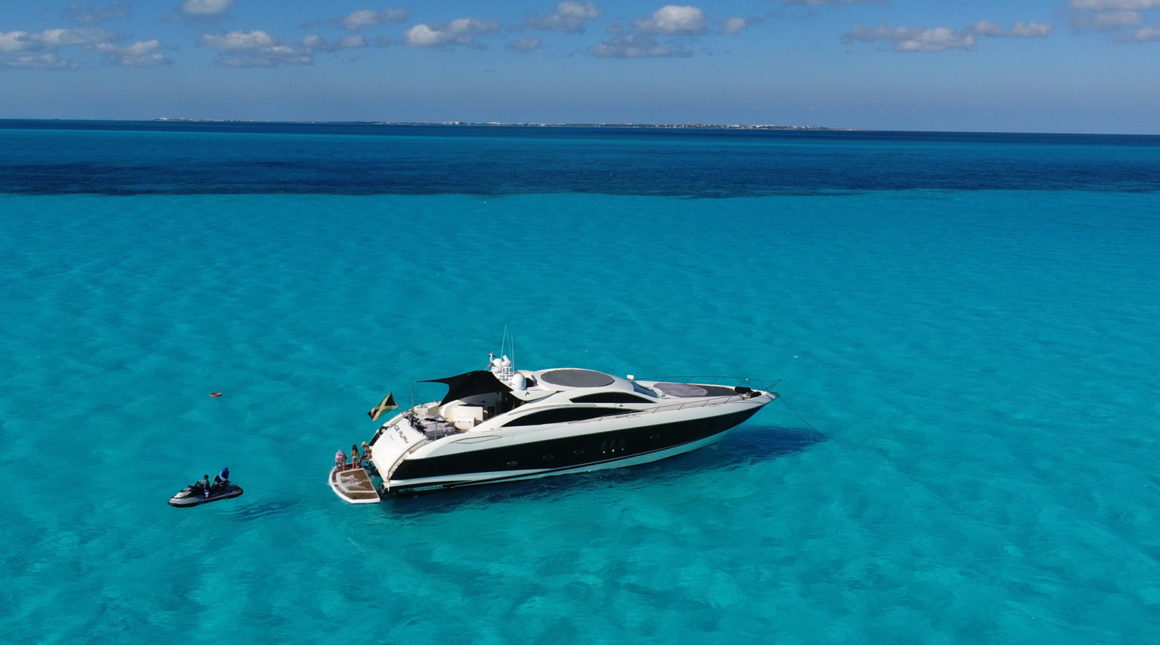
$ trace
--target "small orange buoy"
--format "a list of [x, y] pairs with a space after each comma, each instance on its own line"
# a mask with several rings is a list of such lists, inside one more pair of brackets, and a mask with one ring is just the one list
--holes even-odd
[[217, 398], [222, 396], [222, 392], [211, 392], [209, 395], [210, 397]]

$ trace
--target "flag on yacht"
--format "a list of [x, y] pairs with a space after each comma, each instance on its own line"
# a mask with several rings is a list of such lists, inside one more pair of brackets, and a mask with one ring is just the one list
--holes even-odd
[[368, 415], [372, 421], [376, 421], [384, 411], [395, 409], [398, 407], [392, 393], [390, 393], [376, 406], [369, 411], [368, 410]]

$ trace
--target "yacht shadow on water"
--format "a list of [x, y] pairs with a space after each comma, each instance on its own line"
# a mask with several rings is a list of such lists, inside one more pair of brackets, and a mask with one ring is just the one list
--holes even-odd
[[755, 424], [750, 424], [733, 430], [720, 441], [706, 449], [694, 451], [666, 460], [640, 465], [641, 469], [656, 469], [656, 476], [678, 476], [696, 471], [738, 468], [753, 463], [771, 460], [782, 456], [804, 451], [828, 438], [814, 429]]
[[812, 429], [757, 424], [747, 425], [730, 431], [720, 442], [701, 449], [657, 461], [635, 466], [504, 483], [489, 484], [387, 499], [383, 505], [392, 514], [424, 514], [453, 511], [465, 507], [508, 502], [555, 498], [559, 496], [580, 494], [586, 491], [622, 486], [640, 489], [655, 484], [664, 484], [701, 473], [736, 469], [803, 451], [829, 438], [824, 434]]

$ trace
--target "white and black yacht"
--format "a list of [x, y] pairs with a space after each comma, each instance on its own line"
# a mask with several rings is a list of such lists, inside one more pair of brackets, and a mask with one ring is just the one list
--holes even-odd
[[[386, 496], [621, 467], [654, 461], [706, 446], [774, 400], [778, 394], [742, 386], [635, 380], [586, 369], [560, 368], [535, 371], [516, 370], [507, 356], [491, 358], [489, 368], [431, 381], [448, 385], [444, 399], [420, 404], [392, 417], [380, 426], [358, 460], [336, 465], [330, 476], [330, 487], [343, 499], [352, 503], [372, 503]], [[390, 395], [380, 407], [394, 407]]]

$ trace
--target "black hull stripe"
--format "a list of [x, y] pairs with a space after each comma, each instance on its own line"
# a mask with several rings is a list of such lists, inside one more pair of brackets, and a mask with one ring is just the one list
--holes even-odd
[[[453, 479], [458, 475], [475, 473], [536, 470], [546, 473], [621, 460], [657, 452], [701, 440], [725, 431], [745, 421], [763, 406], [755, 406], [750, 409], [717, 417], [583, 435], [453, 455], [404, 460], [387, 479], [394, 481], [445, 477]], [[520, 473], [511, 478], [528, 476]], [[434, 485], [429, 483], [416, 486]]]
[[483, 479], [458, 480], [406, 485], [397, 485], [388, 490], [382, 491], [387, 495], [395, 496], [431, 492], [469, 486], [509, 482], [551, 476], [558, 473], [616, 462], [630, 460], [686, 445], [696, 441], [633, 455], [628, 455], [614, 459], [598, 461], [572, 466], [541, 470], [519, 474], [502, 476]]

